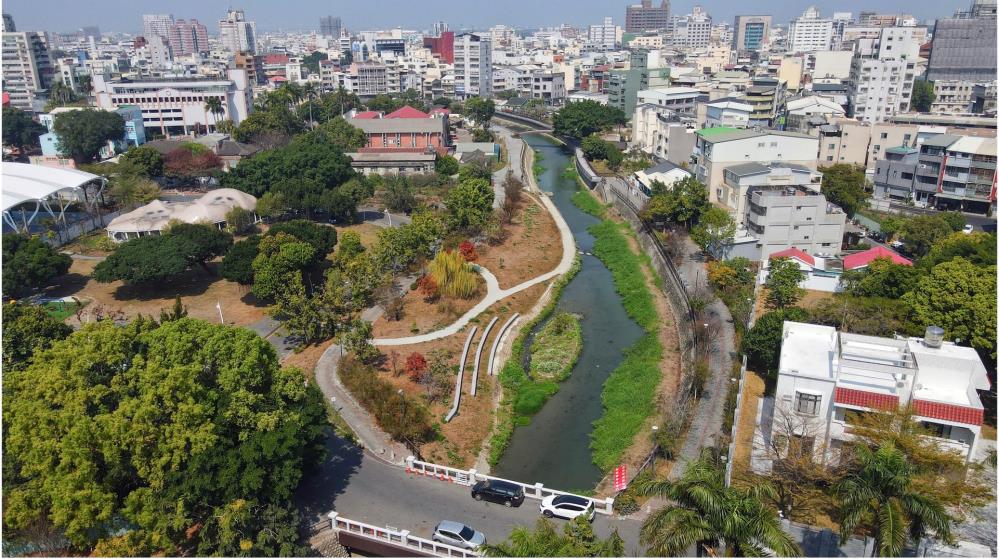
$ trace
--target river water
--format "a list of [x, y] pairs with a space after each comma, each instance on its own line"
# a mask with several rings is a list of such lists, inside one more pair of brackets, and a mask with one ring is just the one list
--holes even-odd
[[[616, 291], [611, 273], [597, 257], [583, 255], [580, 271], [563, 290], [555, 312], [565, 311], [580, 315], [584, 344], [579, 358], [569, 378], [560, 384], [560, 389], [531, 420], [529, 425], [516, 428], [506, 452], [492, 471], [493, 475], [527, 483], [540, 482], [549, 487], [564, 490], [592, 490], [604, 475], [593, 465], [589, 446], [592, 423], [602, 415], [601, 394], [604, 381], [623, 359], [623, 351], [641, 337], [643, 331], [626, 313]], [[570, 199], [579, 187], [575, 179], [561, 176], [573, 158], [556, 142], [544, 136], [529, 134], [523, 137], [529, 146], [543, 155], [544, 173], [537, 179], [541, 189], [552, 194], [552, 199], [573, 233], [577, 248], [586, 253], [592, 252], [594, 239], [586, 229], [599, 220], [578, 209]]]

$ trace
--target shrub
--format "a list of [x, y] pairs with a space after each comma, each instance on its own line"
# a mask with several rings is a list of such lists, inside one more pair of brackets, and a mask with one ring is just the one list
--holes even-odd
[[476, 275], [461, 253], [454, 251], [441, 251], [429, 265], [430, 276], [436, 284], [440, 293], [447, 297], [468, 298], [474, 295], [478, 289]]
[[417, 280], [416, 285], [423, 296], [425, 301], [430, 302], [439, 297], [439, 288], [437, 283], [430, 275], [423, 275]]
[[340, 362], [338, 373], [345, 386], [367, 411], [373, 415], [380, 426], [394, 439], [413, 445], [429, 441], [435, 439], [435, 432], [429, 411], [419, 401], [398, 392], [392, 384], [378, 377], [374, 369], [349, 356]]
[[470, 241], [466, 240], [461, 243], [458, 248], [459, 251], [463, 257], [467, 262], [472, 262], [477, 261], [478, 257], [474, 244]]
[[420, 382], [427, 371], [428, 367], [428, 363], [425, 357], [421, 354], [417, 352], [413, 352], [405, 361], [405, 371], [409, 378], [414, 382]]

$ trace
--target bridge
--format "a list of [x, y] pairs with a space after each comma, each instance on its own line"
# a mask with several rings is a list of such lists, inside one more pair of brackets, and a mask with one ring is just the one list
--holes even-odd
[[525, 127], [529, 130], [521, 130], [520, 133], [537, 132], [551, 133], [553, 130], [552, 125], [524, 114], [515, 112], [499, 110], [494, 113], [494, 118], [506, 120], [521, 127]]

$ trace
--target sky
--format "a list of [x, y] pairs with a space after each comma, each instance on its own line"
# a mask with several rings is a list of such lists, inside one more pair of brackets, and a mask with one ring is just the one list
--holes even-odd
[[[196, 18], [207, 26], [210, 33], [218, 33], [217, 23], [229, 6], [244, 9], [248, 20], [255, 21], [259, 31], [296, 30], [316, 29], [321, 15], [338, 15], [351, 31], [397, 27], [428, 30], [434, 21], [445, 20], [452, 29], [473, 28], [484, 29], [496, 24], [523, 27], [555, 26], [562, 23], [580, 26], [601, 21], [604, 16], [612, 16], [616, 24], [623, 25], [625, 6], [640, 0], [279, 0], [239, 0], [232, 2], [208, 0], [96, 0], [88, 2], [77, 0], [3, 0], [3, 11], [12, 15], [18, 30], [40, 30], [56, 32], [71, 32], [88, 25], [98, 25], [102, 31], [137, 32], [141, 30], [141, 14], [146, 13], [171, 13], [177, 18]], [[735, 14], [772, 14], [776, 23], [786, 22], [814, 3], [826, 16], [835, 11], [853, 11], [855, 18], [860, 10], [874, 10], [884, 13], [910, 13], [920, 19], [932, 19], [949, 16], [957, 9], [966, 9], [972, 0], [748, 0], [720, 0], [697, 2], [693, 0], [674, 0], [670, 13], [687, 14], [695, 3], [700, 3], [715, 21], [732, 21]]]

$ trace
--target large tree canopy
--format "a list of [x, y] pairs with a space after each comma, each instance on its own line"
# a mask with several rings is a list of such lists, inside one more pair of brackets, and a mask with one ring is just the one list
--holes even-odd
[[39, 136], [47, 132], [46, 128], [32, 119], [30, 115], [14, 107], [2, 107], [2, 138], [3, 144], [12, 146], [22, 149], [39, 146]]
[[555, 113], [553, 120], [555, 134], [564, 135], [578, 139], [582, 139], [613, 125], [625, 124], [627, 120], [624, 113], [619, 109], [589, 100], [570, 102]]
[[108, 111], [88, 109], [60, 113], [55, 119], [54, 129], [59, 138], [59, 150], [64, 156], [71, 157], [80, 164], [94, 160], [109, 140], [119, 140], [124, 136], [125, 126], [124, 119], [117, 113]]
[[19, 303], [2, 304], [3, 335], [2, 340], [2, 364], [5, 371], [26, 366], [29, 358], [36, 352], [47, 348], [54, 342], [65, 338], [72, 332], [72, 328], [54, 318], [41, 306]]
[[[305, 468], [322, 458], [325, 414], [319, 391], [304, 384], [301, 370], [281, 367], [272, 346], [250, 331], [184, 318], [158, 326], [146, 319], [121, 327], [107, 321], [88, 325], [44, 351], [23, 370], [4, 371], [4, 517], [5, 539], [52, 524], [64, 532], [76, 550], [86, 552], [97, 546], [116, 555], [146, 555], [157, 551], [170, 555], [290, 555], [301, 551], [295, 548], [297, 515], [289, 503]], [[119, 537], [123, 525], [128, 532]]]
[[836, 164], [819, 169], [823, 174], [821, 189], [827, 200], [841, 207], [847, 215], [851, 216], [859, 209], [863, 208], [870, 195], [865, 189], [866, 179], [863, 167], [847, 164]]
[[2, 288], [4, 297], [16, 297], [32, 289], [42, 286], [52, 279], [68, 272], [72, 261], [69, 256], [57, 252], [39, 238], [11, 233], [2, 236]]
[[193, 265], [203, 265], [212, 258], [225, 254], [232, 243], [232, 236], [212, 226], [200, 224], [176, 224], [161, 235], [140, 237], [123, 243], [110, 256], [95, 267], [93, 277], [99, 282], [105, 283], [120, 280], [126, 283], [147, 283], [161, 281], [183, 272]]

